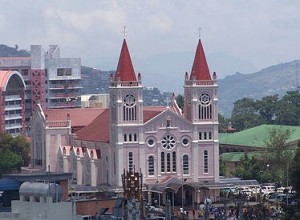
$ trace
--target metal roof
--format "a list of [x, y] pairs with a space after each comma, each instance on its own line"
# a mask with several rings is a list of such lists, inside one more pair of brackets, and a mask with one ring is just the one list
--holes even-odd
[[166, 190], [171, 189], [169, 190], [173, 190], [176, 194], [180, 187], [190, 187], [196, 190], [203, 188], [212, 189], [220, 189], [236, 187], [241, 186], [257, 186], [259, 185], [258, 181], [254, 179], [252, 180], [244, 180], [237, 178], [220, 178], [219, 182], [202, 183], [196, 182], [185, 182], [175, 177], [176, 178], [171, 178], [170, 181], [164, 182], [163, 183], [149, 184], [148, 187], [151, 192], [162, 193]]
[[269, 139], [269, 134], [270, 130], [275, 129], [279, 129], [283, 131], [285, 131], [289, 129], [291, 131], [291, 135], [289, 139], [288, 138], [287, 143], [291, 143], [295, 142], [296, 143], [300, 138], [300, 126], [295, 126], [273, 125], [268, 125], [264, 124], [266, 125], [261, 125], [256, 127], [233, 133], [223, 133], [219, 134], [219, 137], [220, 145], [245, 146], [243, 147], [258, 147], [265, 148], [266, 144], [265, 141], [268, 137]]
[[4, 179], [0, 179], [0, 189], [1, 191], [12, 190], [19, 190], [21, 184], [18, 180], [11, 178], [2, 178]]

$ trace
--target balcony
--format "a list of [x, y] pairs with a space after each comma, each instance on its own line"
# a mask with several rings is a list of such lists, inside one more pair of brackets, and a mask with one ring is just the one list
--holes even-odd
[[8, 114], [10, 115], [5, 115], [5, 119], [7, 120], [18, 119], [22, 119], [22, 116], [19, 114]]
[[80, 85], [76, 84], [55, 84], [53, 85], [48, 85], [49, 90], [53, 90], [66, 89], [78, 89], [82, 88]]
[[69, 98], [73, 98], [78, 97], [78, 94], [74, 93], [61, 93], [57, 94], [51, 94], [49, 95], [49, 99], [60, 99], [65, 98], [63, 99]]
[[21, 95], [6, 95], [5, 97], [5, 101], [14, 101], [21, 100], [23, 99], [19, 96]]
[[71, 126], [70, 122], [66, 120], [67, 121], [47, 121], [46, 123], [46, 127], [53, 127], [51, 128], [56, 127], [69, 127]]
[[211, 86], [215, 84], [216, 83], [212, 80], [186, 80], [185, 83], [185, 85], [191, 85], [189, 86], [195, 85], [200, 86], [198, 85], [206, 86], [204, 85]]
[[18, 105], [5, 105], [5, 111], [16, 110], [22, 109], [22, 108], [21, 104], [16, 104]]
[[18, 129], [22, 128], [22, 124], [20, 123], [14, 123], [12, 124], [6, 124], [5, 127], [6, 130], [11, 129], [17, 129], [20, 128]]

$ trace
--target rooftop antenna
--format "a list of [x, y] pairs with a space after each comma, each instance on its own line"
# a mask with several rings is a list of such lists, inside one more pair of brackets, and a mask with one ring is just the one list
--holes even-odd
[[299, 80], [298, 66], [298, 61], [296, 61], [296, 86], [299, 94], [300, 91]]
[[126, 30], [126, 26], [123, 26], [123, 31], [120, 33], [123, 33], [124, 40], [126, 37], [126, 33], [128, 33]]

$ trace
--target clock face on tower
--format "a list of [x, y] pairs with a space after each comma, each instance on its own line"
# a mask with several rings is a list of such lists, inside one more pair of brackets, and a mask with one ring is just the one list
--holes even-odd
[[133, 107], [135, 104], [136, 100], [134, 96], [130, 94], [131, 95], [126, 95], [124, 98], [124, 104], [128, 107]]

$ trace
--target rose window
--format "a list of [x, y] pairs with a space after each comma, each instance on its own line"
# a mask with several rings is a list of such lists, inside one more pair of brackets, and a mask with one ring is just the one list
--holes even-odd
[[210, 104], [211, 98], [208, 94], [202, 94], [200, 97], [200, 101], [201, 105], [204, 105], [205, 106]]
[[164, 136], [161, 142], [162, 143], [162, 147], [165, 149], [173, 149], [175, 147], [176, 143], [176, 142], [174, 137], [170, 135], [165, 135], [167, 136]]

